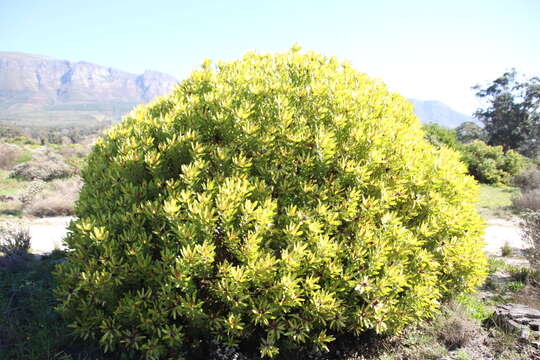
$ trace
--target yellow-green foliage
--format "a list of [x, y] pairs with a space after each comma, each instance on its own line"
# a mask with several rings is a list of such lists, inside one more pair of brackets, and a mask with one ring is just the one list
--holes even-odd
[[85, 182], [76, 211], [79, 218], [70, 225], [68, 261], [59, 267], [57, 296], [61, 303], [59, 308], [80, 336], [97, 338], [105, 349], [136, 349], [149, 358], [170, 358], [211, 338], [231, 346], [257, 343], [263, 356], [273, 357], [282, 349], [312, 343], [321, 350], [337, 335], [367, 331], [395, 332], [408, 323], [432, 315], [444, 296], [474, 289], [484, 277], [486, 261], [481, 250], [482, 223], [474, 208], [477, 187], [454, 151], [445, 148], [438, 150], [428, 143], [410, 104], [398, 94], [389, 93], [383, 84], [332, 58], [296, 50], [274, 55], [247, 54], [241, 61], [213, 65], [208, 61], [166, 97], [137, 108], [97, 143], [82, 174]]

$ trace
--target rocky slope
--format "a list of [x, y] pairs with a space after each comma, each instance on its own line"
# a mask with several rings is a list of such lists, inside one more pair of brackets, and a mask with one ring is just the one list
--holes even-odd
[[76, 122], [84, 119], [88, 121], [88, 114], [93, 115], [117, 118], [136, 104], [145, 103], [156, 97], [169, 93], [177, 82], [175, 78], [169, 75], [153, 71], [148, 71], [138, 75], [86, 62], [72, 62], [39, 55], [9, 52], [0, 52], [0, 122], [27, 122], [40, 113], [42, 119], [59, 117]]

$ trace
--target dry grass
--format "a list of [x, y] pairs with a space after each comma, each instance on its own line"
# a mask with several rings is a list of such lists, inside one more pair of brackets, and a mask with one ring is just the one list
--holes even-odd
[[87, 146], [79, 144], [74, 144], [70, 145], [66, 145], [59, 147], [58, 152], [65, 158], [83, 158], [87, 156], [90, 152], [91, 150], [91, 146]]
[[529, 210], [534, 211], [540, 211], [540, 189], [536, 189], [530, 190], [524, 192], [519, 196], [512, 199], [512, 205], [516, 210], [521, 211]]
[[523, 190], [524, 192], [536, 189], [540, 189], [540, 168], [534, 167], [524, 171], [518, 175], [513, 178], [513, 184]]
[[24, 212], [30, 215], [40, 217], [73, 215], [74, 209], [74, 205], [78, 198], [82, 183], [81, 179], [77, 177], [69, 179], [55, 180], [46, 188], [41, 192], [34, 196], [31, 202], [24, 207]]
[[540, 210], [535, 212], [528, 212], [522, 215], [522, 220], [521, 224], [523, 232], [523, 239], [525, 240], [529, 247], [527, 251], [526, 256], [537, 278], [536, 280], [540, 283]]
[[456, 302], [451, 302], [441, 315], [435, 319], [433, 329], [437, 338], [450, 350], [458, 349], [466, 346], [479, 330], [479, 323], [470, 317], [464, 306]]

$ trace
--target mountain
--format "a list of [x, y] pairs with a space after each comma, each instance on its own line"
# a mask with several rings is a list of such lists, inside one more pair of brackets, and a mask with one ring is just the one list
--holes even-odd
[[70, 124], [75, 125], [106, 120], [111, 121], [117, 120], [135, 105], [148, 102], [154, 98], [169, 93], [178, 81], [170, 75], [153, 71], [147, 71], [138, 75], [86, 62], [72, 62], [39, 55], [10, 52], [0, 52], [0, 123], [14, 123], [20, 126], [41, 125], [45, 126]]
[[[135, 74], [86, 62], [72, 62], [39, 55], [11, 52], [0, 52], [0, 124], [12, 124], [22, 127], [48, 127], [52, 126], [67, 127], [74, 126], [78, 127], [104, 125], [117, 121], [137, 104], [146, 103], [154, 98], [171, 92], [178, 80], [170, 75], [154, 71], [147, 71], [142, 74]], [[415, 112], [423, 123], [434, 122], [447, 127], [453, 128], [466, 121], [472, 121], [471, 117], [457, 112], [441, 102], [409, 99], [415, 107]]]
[[470, 116], [457, 112], [444, 103], [438, 101], [432, 100], [427, 101], [414, 99], [408, 99], [414, 106], [416, 115], [420, 119], [422, 123], [435, 123], [450, 128], [454, 128], [460, 125], [461, 123], [469, 121], [474, 122], [478, 122]]

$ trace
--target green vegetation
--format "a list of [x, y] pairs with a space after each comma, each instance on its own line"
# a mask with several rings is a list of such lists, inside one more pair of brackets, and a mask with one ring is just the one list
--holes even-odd
[[480, 184], [480, 191], [477, 204], [478, 211], [485, 219], [496, 217], [508, 217], [513, 215], [511, 210], [512, 202], [512, 198], [518, 194], [519, 194], [519, 189], [514, 187], [501, 185], [494, 185]]
[[[207, 64], [170, 97], [138, 109], [99, 144], [87, 168], [86, 179], [91, 181], [79, 214], [85, 214], [70, 242], [80, 242], [70, 259], [56, 274], [66, 278], [53, 298], [57, 283], [52, 273], [68, 254], [56, 250], [40, 260], [28, 252], [28, 233], [0, 230], [0, 359], [135, 359], [162, 354], [204, 358], [237, 351], [256, 360], [261, 354], [300, 360], [328, 347], [331, 356], [355, 360], [359, 354], [370, 360], [455, 358], [475, 359], [478, 346], [487, 346], [496, 359], [529, 359], [534, 352], [489, 322], [493, 304], [513, 302], [540, 308], [540, 239], [540, 172], [532, 160], [517, 155], [506, 142], [494, 147], [493, 134], [473, 123], [465, 123], [454, 130], [430, 123], [424, 126], [426, 139], [439, 150], [417, 144], [413, 152], [425, 151], [428, 158], [414, 163], [417, 170], [407, 173], [390, 154], [407, 139], [421, 135], [406, 103], [345, 65], [342, 76], [328, 73], [332, 90], [317, 85], [317, 75], [309, 78], [314, 55], [304, 64], [290, 63], [288, 71], [268, 71], [269, 77], [253, 74], [270, 56], [247, 55], [249, 64], [218, 64], [218, 71]], [[71, 215], [82, 181], [74, 174], [86, 166], [92, 138], [111, 123], [110, 118], [93, 116], [97, 112], [124, 113], [126, 104], [108, 104], [97, 106], [56, 106], [24, 119], [23, 128], [0, 125], [0, 224], [18, 217]], [[443, 182], [414, 183], [438, 156], [454, 157], [447, 148], [454, 150], [481, 184], [478, 210], [484, 218], [522, 215], [524, 233], [532, 248], [524, 254], [533, 268], [510, 265], [501, 259], [489, 259], [489, 275], [484, 289], [495, 293], [489, 300], [465, 293], [424, 294], [443, 283], [458, 286], [453, 278], [476, 266], [463, 262], [458, 270], [443, 268], [461, 253], [461, 248], [442, 248], [445, 257], [436, 254], [436, 244], [462, 230], [437, 231], [451, 218], [436, 209], [458, 201], [458, 195], [444, 190]], [[25, 164], [31, 179], [58, 166], [70, 168], [68, 178], [31, 181], [8, 176], [18, 164]], [[368, 108], [364, 94], [341, 88], [348, 75], [373, 89]], [[405, 252], [414, 236], [431, 231], [436, 239]], [[417, 282], [413, 274], [426, 264], [436, 269]], [[76, 115], [98, 125], [81, 128], [69, 119]], [[516, 150], [533, 157], [533, 143], [525, 141]], [[341, 66], [329, 59], [313, 66], [326, 69]], [[520, 257], [520, 253], [505, 245], [501, 255]], [[362, 145], [354, 147], [349, 139], [356, 130], [366, 134], [353, 139]], [[397, 123], [389, 124], [382, 120], [405, 114]], [[361, 114], [362, 125], [355, 124], [350, 114]], [[12, 246], [4, 242], [6, 234], [16, 235]], [[348, 198], [359, 188], [365, 198]], [[363, 240], [356, 249], [348, 237]], [[413, 229], [410, 236], [402, 232], [404, 224]], [[437, 312], [432, 299], [442, 299]], [[487, 339], [482, 345], [474, 343], [473, 338]], [[60, 317], [54, 308], [62, 309], [66, 318]], [[452, 224], [466, 230], [467, 223]], [[389, 134], [396, 145], [386, 144]], [[390, 108], [377, 107], [386, 100]], [[126, 218], [134, 213], [135, 223]], [[233, 80], [233, 72], [243, 75]]]
[[461, 143], [466, 144], [471, 142], [477, 140], [485, 141], [486, 135], [483, 129], [478, 125], [472, 122], [468, 121], [463, 123], [455, 129], [456, 139], [458, 141]]
[[[527, 159], [513, 150], [504, 151], [502, 146], [491, 146], [478, 139], [472, 140], [473, 135], [469, 134], [467, 136], [463, 135], [464, 129], [448, 129], [442, 126], [435, 124], [425, 124], [424, 128], [426, 132], [426, 139], [433, 145], [439, 147], [448, 147], [456, 151], [460, 154], [462, 161], [467, 165], [468, 173], [481, 183], [490, 184], [510, 184], [513, 177], [517, 175], [526, 168]], [[467, 142], [461, 142], [458, 131], [461, 132], [461, 139], [465, 138]]]
[[514, 176], [519, 174], [525, 167], [526, 160], [523, 156], [512, 150], [504, 151], [501, 146], [490, 146], [479, 140], [463, 145], [462, 152], [462, 159], [468, 166], [469, 173], [482, 183], [493, 184], [509, 184]]
[[[17, 137], [20, 141], [9, 143], [13, 138], [4, 138], [0, 137], [0, 216], [3, 221], [12, 217], [33, 216], [57, 216], [73, 214], [74, 203], [78, 197], [81, 181], [77, 175], [80, 168], [84, 165], [86, 156], [90, 150], [88, 138], [80, 138], [88, 144], [74, 144], [41, 146], [21, 139], [28, 139], [23, 136]], [[10, 137], [11, 131], [3, 134]]]
[[460, 150], [461, 146], [457, 139], [456, 130], [446, 128], [440, 125], [434, 123], [430, 123], [423, 126], [426, 133], [426, 139], [433, 145], [439, 147], [443, 146], [447, 146], [455, 150]]
[[424, 134], [408, 102], [344, 63], [312, 53], [301, 54], [295, 50], [279, 55], [248, 54], [241, 62], [220, 63], [214, 68], [207, 62], [169, 96], [137, 109], [99, 140], [82, 173], [84, 184], [76, 210], [78, 218], [70, 227], [68, 261], [57, 268], [59, 310], [80, 337], [98, 339], [103, 349], [133, 352], [149, 358], [170, 358], [200, 348], [214, 339], [222, 344], [270, 357], [301, 349], [325, 350], [335, 338], [368, 332], [395, 333], [405, 325], [434, 315], [442, 299], [477, 288], [485, 275], [486, 260], [481, 248], [481, 221], [473, 205], [477, 189], [453, 150], [435, 148], [422, 139]]
[[18, 359], [25, 360], [58, 359], [73, 360], [106, 359], [96, 346], [89, 341], [82, 343], [75, 338], [67, 325], [53, 309], [55, 302], [52, 289], [56, 286], [52, 273], [57, 262], [66, 255], [60, 251], [56, 251], [40, 260], [29, 254], [8, 257], [0, 255], [0, 315], [0, 360]]
[[496, 146], [502, 146], [506, 150], [513, 149], [531, 158], [539, 155], [540, 123], [540, 113], [537, 108], [540, 101], [540, 78], [534, 77], [525, 81], [519, 81], [517, 71], [513, 70], [505, 73], [488, 86], [483, 88], [478, 85], [474, 88], [479, 98], [486, 100], [485, 106], [476, 111], [475, 116], [484, 123], [484, 128], [488, 144]]
[[9, 177], [10, 172], [5, 170], [0, 170], [0, 196], [2, 195], [6, 196], [15, 194], [21, 191], [27, 187], [30, 182], [28, 181], [20, 181], [16, 179]]

